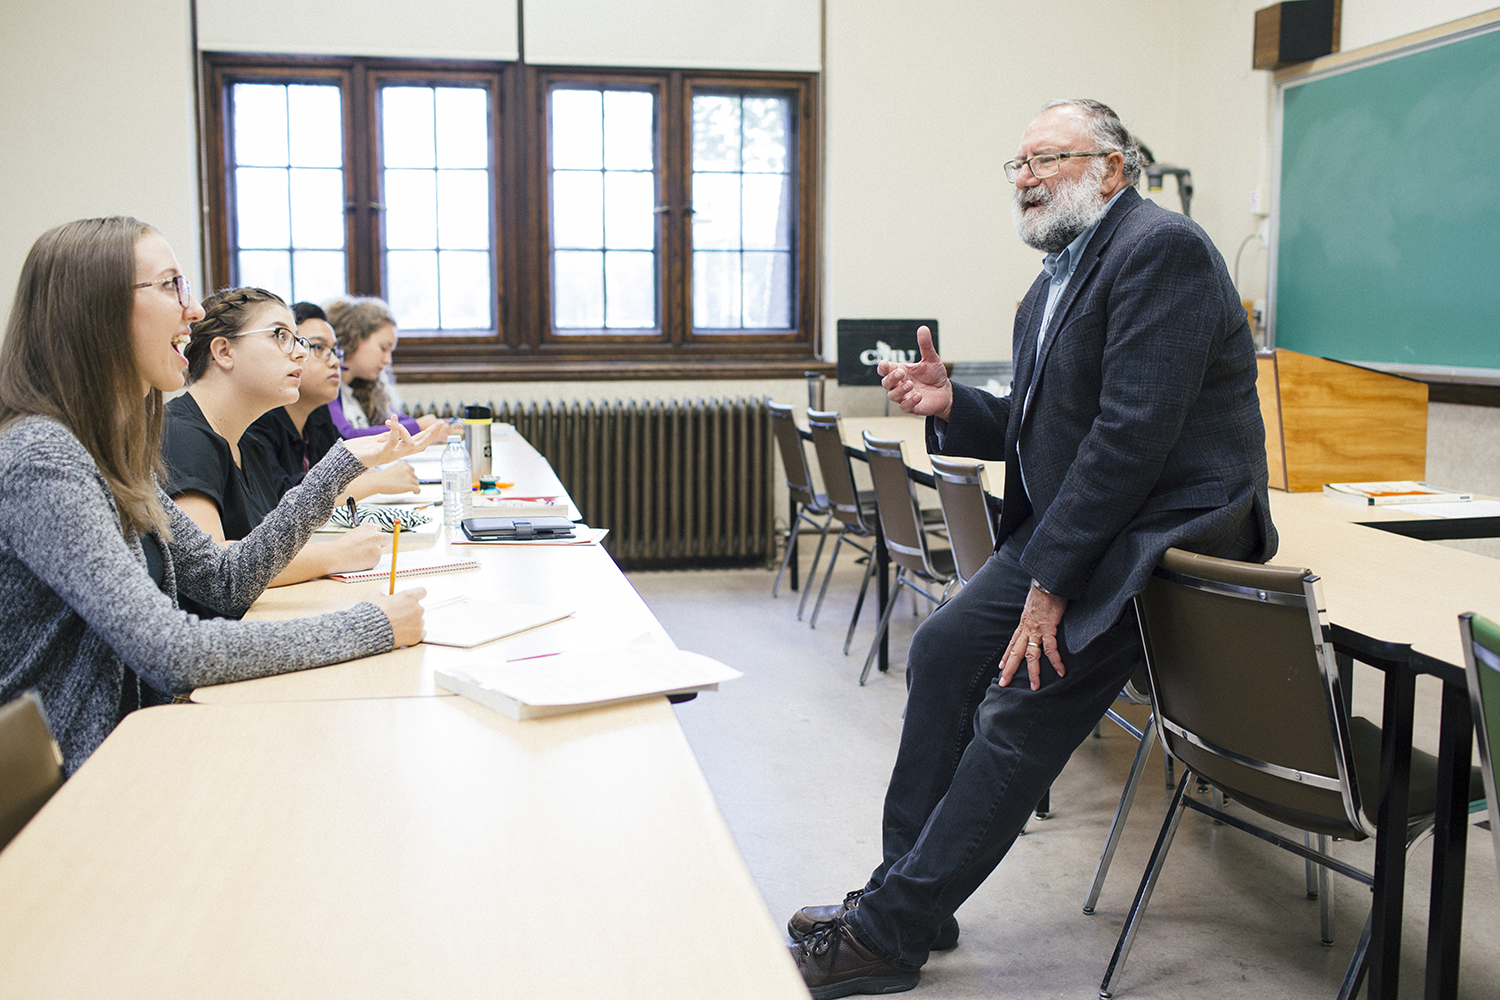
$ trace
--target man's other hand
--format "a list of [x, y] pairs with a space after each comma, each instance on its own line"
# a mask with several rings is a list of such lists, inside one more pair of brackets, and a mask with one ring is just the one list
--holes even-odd
[[897, 404], [903, 412], [920, 416], [933, 416], [947, 420], [952, 406], [952, 389], [945, 368], [934, 347], [929, 328], [924, 325], [917, 329], [917, 337], [920, 350], [920, 360], [914, 363], [880, 362], [877, 369], [889, 399]]

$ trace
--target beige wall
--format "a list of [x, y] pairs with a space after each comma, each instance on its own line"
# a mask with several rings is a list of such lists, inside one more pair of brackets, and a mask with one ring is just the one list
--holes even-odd
[[355, 6], [344, 0], [256, 0], [252, 6], [238, 0], [197, 0], [200, 49], [216, 51], [493, 60], [515, 60], [518, 53], [517, 0], [424, 0], [420, 5], [398, 0], [363, 0]]
[[200, 288], [193, 79], [187, 0], [142, 0], [128, 5], [92, 0], [52, 0], [48, 3], [0, 2], [0, 248], [0, 321], [8, 315], [17, 277], [29, 247], [48, 228], [82, 217], [130, 214], [158, 227], [175, 249], [184, 269]]

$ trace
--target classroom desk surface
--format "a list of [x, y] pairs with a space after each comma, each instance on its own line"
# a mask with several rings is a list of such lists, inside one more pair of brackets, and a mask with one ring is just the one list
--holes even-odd
[[519, 724], [457, 697], [171, 706], [132, 713], [0, 856], [0, 995], [33, 998], [263, 998], [481, 997], [804, 998], [808, 995], [720, 816], [670, 707], [662, 699]]
[[[426, 587], [425, 604], [464, 594], [500, 602], [515, 602], [572, 608], [573, 617], [469, 650], [424, 644], [344, 663], [260, 679], [197, 689], [192, 700], [202, 703], [405, 696], [447, 694], [434, 688], [433, 669], [479, 659], [511, 659], [580, 648], [629, 643], [642, 638], [675, 649], [663, 628], [600, 545], [451, 545], [442, 527], [431, 551], [480, 560], [481, 569], [398, 580], [398, 588]], [[328, 579], [267, 590], [246, 615], [247, 620], [292, 618], [346, 609], [383, 585], [347, 584]]]

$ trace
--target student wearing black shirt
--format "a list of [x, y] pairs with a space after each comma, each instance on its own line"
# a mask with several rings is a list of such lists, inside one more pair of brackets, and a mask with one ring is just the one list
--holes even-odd
[[[309, 351], [308, 342], [296, 335], [293, 316], [280, 297], [258, 288], [226, 290], [204, 300], [205, 317], [193, 323], [187, 352], [189, 392], [168, 405], [162, 451], [168, 471], [167, 491], [180, 508], [215, 540], [224, 543], [245, 536], [279, 500], [282, 476], [275, 460], [257, 439], [244, 434], [249, 425], [266, 411], [297, 401]], [[378, 561], [381, 548], [374, 528], [363, 525], [331, 541], [306, 545], [271, 583], [289, 584], [337, 572], [370, 568]], [[413, 442], [420, 448], [430, 443], [420, 434]]]
[[[281, 480], [276, 486], [278, 496], [293, 485], [341, 439], [329, 411], [329, 404], [340, 392], [340, 365], [343, 353], [337, 346], [335, 336], [322, 308], [312, 303], [302, 302], [292, 305], [298, 335], [308, 342], [308, 356], [304, 361], [298, 400], [272, 409], [252, 422], [246, 433], [246, 441], [253, 437]], [[407, 463], [396, 463], [369, 471], [350, 484], [349, 492], [356, 500], [375, 493], [417, 492], [420, 488], [415, 473]]]

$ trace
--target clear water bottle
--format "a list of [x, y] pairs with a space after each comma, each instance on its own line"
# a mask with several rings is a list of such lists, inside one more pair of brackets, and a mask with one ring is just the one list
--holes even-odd
[[447, 445], [441, 457], [444, 523], [449, 529], [459, 529], [461, 520], [470, 515], [472, 496], [472, 469], [468, 450], [460, 433], [449, 434]]

